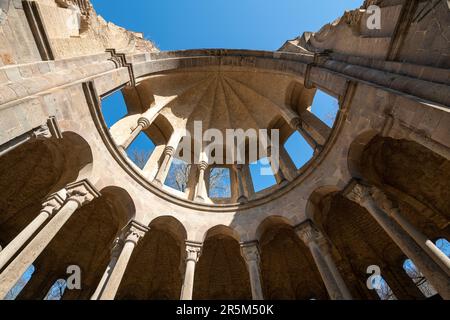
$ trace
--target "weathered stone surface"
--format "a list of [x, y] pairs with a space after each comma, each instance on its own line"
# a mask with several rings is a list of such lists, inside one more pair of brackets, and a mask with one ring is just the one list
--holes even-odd
[[[414, 239], [450, 238], [450, 121], [449, 30], [450, 12], [444, 1], [371, 0], [315, 33], [308, 32], [284, 44], [278, 52], [215, 49], [161, 52], [141, 34], [120, 28], [98, 16], [88, 0], [37, 0], [32, 2], [0, 1], [0, 251], [15, 239], [17, 255], [0, 274], [0, 293], [5, 294], [26, 264], [34, 263], [37, 271], [18, 299], [42, 299], [55, 281], [65, 277], [66, 266], [77, 263], [85, 276], [81, 290], [67, 290], [62, 299], [146, 299], [211, 298], [242, 299], [276, 299], [379, 298], [366, 285], [368, 266], [378, 265], [397, 299], [424, 299], [424, 295], [401, 268], [408, 252], [422, 248], [405, 239], [401, 247], [391, 234], [419, 233]], [[255, 193], [248, 164], [228, 164], [231, 175], [230, 199], [209, 199], [210, 170], [217, 165], [203, 153], [197, 166], [189, 169], [185, 193], [163, 185], [182, 138], [182, 129], [193, 131], [195, 121], [202, 121], [204, 130], [215, 129], [223, 134], [229, 129], [279, 129], [282, 144], [297, 130], [317, 153], [304, 167], [296, 169], [286, 151], [282, 149], [276, 186]], [[380, 190], [409, 223], [407, 228], [389, 217], [389, 212], [371, 211], [343, 196], [357, 180], [369, 190]], [[339, 110], [332, 129], [316, 116], [310, 106], [318, 89], [336, 98]], [[108, 129], [103, 121], [101, 100], [120, 89], [123, 94], [128, 114]], [[44, 228], [45, 234], [28, 227], [38, 216], [41, 208], [53, 194], [67, 191], [69, 209], [55, 209]], [[148, 162], [136, 166], [123, 151], [142, 132], [157, 145]], [[308, 248], [294, 231], [311, 219], [321, 237]], [[366, 26], [368, 6], [381, 6], [382, 30], [372, 30]], [[430, 282], [441, 279], [439, 268], [423, 251], [413, 253], [424, 260]], [[56, 134], [41, 130], [51, 116]], [[439, 284], [438, 294], [448, 299], [448, 289]], [[25, 229], [29, 244], [16, 240]], [[251, 242], [252, 252], [241, 250]], [[372, 217], [383, 217], [382, 225]]]

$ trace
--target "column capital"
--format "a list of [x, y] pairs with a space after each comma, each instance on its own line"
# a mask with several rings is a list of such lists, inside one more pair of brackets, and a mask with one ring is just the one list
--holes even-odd
[[260, 260], [260, 256], [259, 245], [257, 241], [253, 241], [253, 242], [242, 243], [241, 245], [241, 249], [242, 255], [247, 263], [250, 262], [259, 262]]
[[50, 216], [52, 216], [61, 209], [67, 198], [67, 193], [65, 189], [63, 189], [58, 192], [53, 194], [49, 196], [42, 206], [41, 212], [45, 212]]
[[132, 220], [128, 225], [125, 230], [123, 236], [123, 240], [126, 244], [126, 242], [133, 242], [136, 246], [140, 239], [142, 239], [145, 235], [150, 229], [147, 227], [134, 220]]
[[79, 181], [70, 184], [66, 186], [68, 200], [76, 201], [80, 207], [90, 202], [96, 198], [100, 197], [101, 195], [100, 193], [90, 181], [86, 179]]
[[196, 263], [197, 263], [201, 254], [203, 244], [201, 243], [191, 241], [187, 241], [185, 242], [186, 248], [186, 253], [187, 253], [186, 257], [186, 261], [193, 261]]
[[47, 125], [43, 125], [33, 130], [32, 134], [32, 138], [38, 140], [49, 139], [53, 136], [52, 135]]
[[308, 245], [313, 242], [316, 243], [323, 239], [323, 235], [321, 233], [314, 225], [311, 220], [308, 220], [295, 227], [295, 230], [297, 234], [302, 240], [306, 245]]
[[372, 196], [371, 195], [371, 187], [363, 184], [358, 181], [354, 180], [350, 182], [350, 183], [345, 189], [343, 192], [343, 195], [350, 200], [363, 206], [367, 201], [371, 200]]
[[167, 156], [173, 156], [175, 152], [175, 148], [172, 146], [166, 146], [164, 150], [164, 155]]
[[205, 171], [209, 166], [208, 162], [204, 161], [200, 161], [200, 164], [199, 162], [198, 166], [200, 170], [204, 170]]
[[290, 125], [292, 129], [298, 130], [302, 130], [303, 128], [302, 121], [300, 117], [301, 116], [296, 116], [290, 120]]
[[139, 118], [137, 123], [142, 127], [142, 130], [145, 130], [149, 128], [151, 124], [150, 120], [148, 118], [144, 117], [141, 117]]

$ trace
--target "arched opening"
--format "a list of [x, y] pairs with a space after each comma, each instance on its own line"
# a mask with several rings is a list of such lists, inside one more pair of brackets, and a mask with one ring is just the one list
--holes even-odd
[[125, 117], [128, 113], [128, 108], [125, 102], [124, 96], [121, 90], [117, 90], [112, 93], [101, 100], [101, 110], [106, 124], [108, 128], [110, 128], [121, 119]]
[[420, 271], [415, 265], [412, 261], [411, 259], [406, 259], [403, 264], [403, 268], [406, 273], [420, 290], [426, 298], [429, 298], [434, 296], [438, 293], [437, 292], [433, 287], [427, 280]]
[[328, 94], [321, 90], [317, 90], [315, 94], [313, 102], [308, 111], [313, 114], [329, 127], [333, 127], [334, 123], [336, 120], [337, 114], [339, 110], [339, 101], [334, 97]]
[[382, 275], [377, 275], [372, 279], [371, 283], [372, 287], [376, 292], [380, 300], [397, 300], [397, 298], [389, 285]]
[[179, 221], [172, 217], [159, 217], [152, 222], [149, 226], [150, 230], [138, 244], [131, 258], [127, 269], [116, 296], [116, 300], [176, 300], [180, 298], [184, 269], [184, 265], [186, 232], [183, 226]]
[[36, 218], [48, 196], [62, 189], [68, 184], [87, 177], [92, 167], [92, 155], [90, 147], [82, 137], [72, 132], [64, 132], [63, 139], [57, 140], [50, 139], [31, 141], [20, 146], [0, 158], [0, 191], [2, 195], [0, 202], [0, 246], [4, 248], [29, 224]]
[[270, 160], [266, 157], [260, 159], [253, 163], [249, 164], [250, 173], [254, 188], [254, 191], [257, 193], [270, 188], [277, 185], [276, 178], [270, 164]]
[[210, 168], [208, 177], [207, 181], [208, 189], [208, 196], [213, 200], [229, 199], [232, 197], [231, 180], [231, 171], [229, 168], [221, 166], [215, 166]]
[[302, 168], [305, 165], [313, 158], [314, 151], [311, 147], [301, 135], [299, 132], [295, 131], [287, 140], [284, 145], [284, 147], [289, 155], [295, 166], [298, 169]]
[[203, 244], [202, 253], [196, 267], [194, 282], [193, 299], [198, 300], [251, 300], [252, 298], [249, 276], [245, 262], [241, 254], [240, 244], [234, 233], [228, 228], [223, 226], [219, 226], [209, 230]]
[[258, 234], [260, 234], [261, 264], [261, 269], [264, 297], [269, 300], [307, 300], [311, 299], [326, 300], [328, 296], [322, 280], [309, 250], [295, 232], [291, 226], [281, 219], [272, 217], [267, 219], [263, 223], [259, 229]]
[[45, 199], [51, 192], [60, 179], [63, 174], [64, 168], [63, 164], [64, 160], [63, 154], [48, 141], [37, 141], [24, 144], [0, 158], [0, 192], [2, 196], [0, 198], [0, 244], [3, 248], [21, 232], [38, 214]]
[[[402, 300], [417, 299], [424, 299], [422, 294], [403, 271], [401, 262], [406, 258], [404, 254], [366, 210], [362, 207], [346, 198], [339, 193], [323, 194], [320, 200], [316, 199], [314, 218], [315, 223], [330, 240], [334, 247], [333, 254], [342, 275], [353, 297], [357, 299], [391, 299], [395, 297]], [[382, 281], [380, 288], [369, 288], [366, 281], [371, 278], [370, 268], [376, 268], [381, 270]], [[393, 294], [389, 293], [392, 289]]]
[[17, 298], [26, 300], [33, 299], [45, 299], [46, 295], [55, 283], [55, 279], [66, 279], [71, 275], [67, 269], [72, 266], [78, 266], [81, 272], [82, 282], [81, 289], [65, 290], [61, 300], [88, 300], [94, 292], [110, 260], [110, 252], [111, 246], [118, 233], [135, 214], [134, 203], [126, 191], [117, 187], [108, 187], [101, 190], [102, 196], [92, 201], [76, 211], [35, 261], [36, 271], [33, 277]]
[[54, 283], [45, 297], [44, 300], [62, 300], [65, 292], [67, 288], [67, 281], [64, 279], [59, 279], [54, 282]]
[[450, 227], [449, 223], [450, 213], [450, 161], [434, 153], [430, 150], [414, 142], [406, 140], [398, 140], [376, 136], [365, 146], [358, 163], [360, 174], [365, 180], [381, 189], [398, 204], [401, 212], [404, 217], [431, 239], [437, 238], [441, 236], [450, 237]]

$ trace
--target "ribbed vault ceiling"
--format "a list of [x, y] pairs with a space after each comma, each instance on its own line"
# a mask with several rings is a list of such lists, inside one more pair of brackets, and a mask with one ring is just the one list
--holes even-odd
[[295, 102], [299, 101], [303, 104], [300, 108], [305, 109], [310, 106], [313, 96], [309, 91], [307, 99], [299, 99], [298, 87], [303, 87], [301, 83], [286, 75], [266, 72], [254, 72], [221, 67], [223, 68], [211, 68], [154, 75], [144, 80], [137, 88], [141, 107], [129, 106], [137, 101], [128, 101], [129, 109], [135, 109], [144, 111], [149, 108], [165, 116], [175, 129], [184, 126], [192, 132], [194, 121], [201, 121], [203, 125], [203, 130], [211, 128], [222, 130], [239, 128], [246, 130], [251, 128], [258, 129], [271, 128], [281, 117], [280, 110], [292, 108], [297, 109], [298, 105], [292, 105], [292, 98], [295, 94]]

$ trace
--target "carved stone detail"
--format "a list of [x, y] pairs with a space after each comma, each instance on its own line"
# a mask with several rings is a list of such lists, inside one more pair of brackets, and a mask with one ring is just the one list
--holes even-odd
[[306, 245], [308, 245], [312, 242], [317, 242], [318, 240], [321, 236], [320, 232], [314, 227], [313, 223], [309, 220], [305, 222], [296, 227], [296, 232], [298, 235]]
[[135, 244], [136, 246], [140, 239], [142, 239], [149, 230], [149, 228], [133, 220], [130, 223], [126, 228], [123, 234], [123, 241], [126, 242], [131, 242]]
[[247, 262], [258, 262], [259, 264], [260, 258], [260, 254], [257, 242], [251, 242], [253, 243], [249, 243], [243, 244], [241, 245], [242, 255]]
[[202, 248], [202, 244], [193, 242], [186, 242], [186, 253], [187, 253], [186, 257], [186, 261], [193, 261], [196, 263], [197, 263], [201, 254]]
[[68, 200], [76, 201], [79, 205], [81, 207], [86, 204], [90, 202], [96, 198], [100, 196], [100, 194], [91, 183], [87, 180], [84, 180], [71, 184], [66, 187]]
[[59, 211], [65, 202], [67, 195], [65, 190], [61, 190], [61, 191], [54, 194], [49, 197], [45, 203], [44, 201], [41, 212], [45, 212], [51, 216], [52, 216]]
[[359, 204], [362, 205], [371, 199], [371, 192], [370, 187], [361, 184], [356, 181], [349, 185], [348, 190], [344, 191], [344, 195], [350, 200]]

